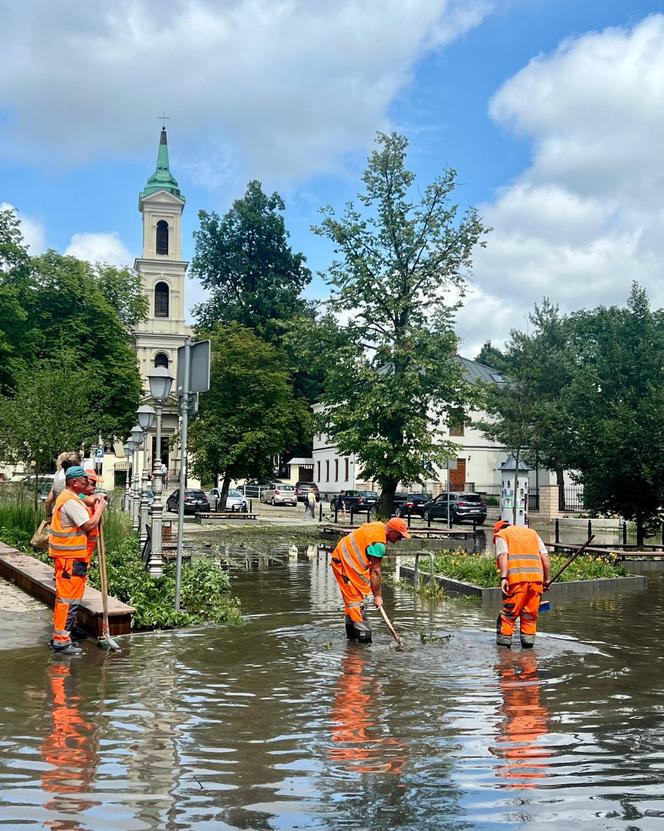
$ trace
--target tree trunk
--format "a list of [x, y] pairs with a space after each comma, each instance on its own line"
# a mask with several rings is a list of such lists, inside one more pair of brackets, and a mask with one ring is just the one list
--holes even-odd
[[381, 488], [382, 488], [377, 510], [378, 518], [382, 520], [387, 520], [392, 515], [393, 507], [393, 500], [396, 489], [398, 483], [392, 480], [381, 482]]
[[221, 491], [217, 508], [218, 511], [226, 511], [226, 502], [228, 494], [231, 478], [231, 473], [226, 473], [223, 478], [223, 481]]
[[642, 548], [644, 541], [644, 532], [643, 519], [642, 515], [636, 515], [636, 541], [637, 547]]
[[566, 509], [565, 498], [564, 475], [564, 470], [561, 464], [556, 464], [555, 469], [558, 492], [558, 510], [564, 512]]

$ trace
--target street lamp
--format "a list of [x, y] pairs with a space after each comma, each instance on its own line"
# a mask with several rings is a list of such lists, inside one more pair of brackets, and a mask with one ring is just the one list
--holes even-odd
[[134, 450], [132, 470], [132, 503], [133, 507], [132, 514], [132, 527], [134, 531], [140, 531], [140, 502], [138, 462], [139, 450], [145, 437], [139, 425], [135, 425], [130, 432], [130, 434]]
[[137, 411], [138, 423], [145, 435], [145, 439], [143, 445], [143, 455], [141, 477], [140, 502], [139, 544], [142, 551], [147, 539], [148, 514], [149, 510], [148, 485], [147, 453], [148, 449], [148, 437], [155, 420], [155, 412], [154, 408], [148, 405], [141, 405]]
[[152, 543], [151, 554], [148, 566], [148, 572], [154, 576], [159, 576], [163, 573], [162, 552], [162, 530], [163, 508], [161, 497], [162, 493], [161, 450], [161, 426], [162, 408], [169, 396], [173, 380], [166, 367], [155, 367], [147, 373], [150, 388], [150, 392], [156, 406], [156, 451], [153, 462], [154, 499], [152, 509]]
[[131, 484], [130, 467], [132, 463], [133, 453], [133, 442], [130, 436], [128, 437], [123, 446], [124, 454], [127, 461], [125, 498], [125, 510], [129, 512], [132, 508], [131, 497]]

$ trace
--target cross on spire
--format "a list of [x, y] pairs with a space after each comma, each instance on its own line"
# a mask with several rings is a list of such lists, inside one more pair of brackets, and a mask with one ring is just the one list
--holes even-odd
[[166, 120], [170, 120], [170, 117], [166, 116], [165, 113], [161, 113], [163, 114], [157, 117], [159, 118], [157, 119], [162, 120], [162, 128], [165, 129], [165, 124]]

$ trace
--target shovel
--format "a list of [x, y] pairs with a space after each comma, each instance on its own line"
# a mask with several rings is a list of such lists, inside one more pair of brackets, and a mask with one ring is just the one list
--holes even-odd
[[[573, 555], [566, 561], [553, 578], [549, 582], [549, 586], [556, 582], [562, 574], [568, 567], [590, 544], [594, 538], [592, 534], [587, 541], [575, 551]], [[542, 613], [550, 611], [552, 607], [550, 600], [540, 600], [539, 612]]]
[[384, 620], [387, 627], [398, 646], [402, 648], [402, 643], [397, 633], [382, 606], [381, 605], [378, 609]]

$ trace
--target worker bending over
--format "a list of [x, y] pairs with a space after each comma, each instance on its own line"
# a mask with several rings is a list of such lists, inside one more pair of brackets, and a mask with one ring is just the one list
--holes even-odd
[[372, 593], [376, 607], [381, 607], [383, 603], [381, 592], [382, 559], [385, 555], [387, 542], [395, 543], [404, 538], [410, 538], [406, 521], [400, 518], [392, 518], [386, 523], [376, 521], [364, 524], [340, 540], [333, 552], [331, 560], [331, 566], [342, 596], [346, 615], [345, 620], [347, 639], [368, 643], [372, 640], [371, 628], [366, 618], [366, 601]]
[[522, 648], [533, 648], [542, 592], [549, 588], [550, 578], [550, 560], [546, 547], [537, 533], [530, 528], [513, 526], [504, 520], [499, 520], [493, 527], [495, 548], [503, 598], [503, 606], [497, 620], [497, 645], [510, 648], [517, 618], [520, 620], [520, 635]]

